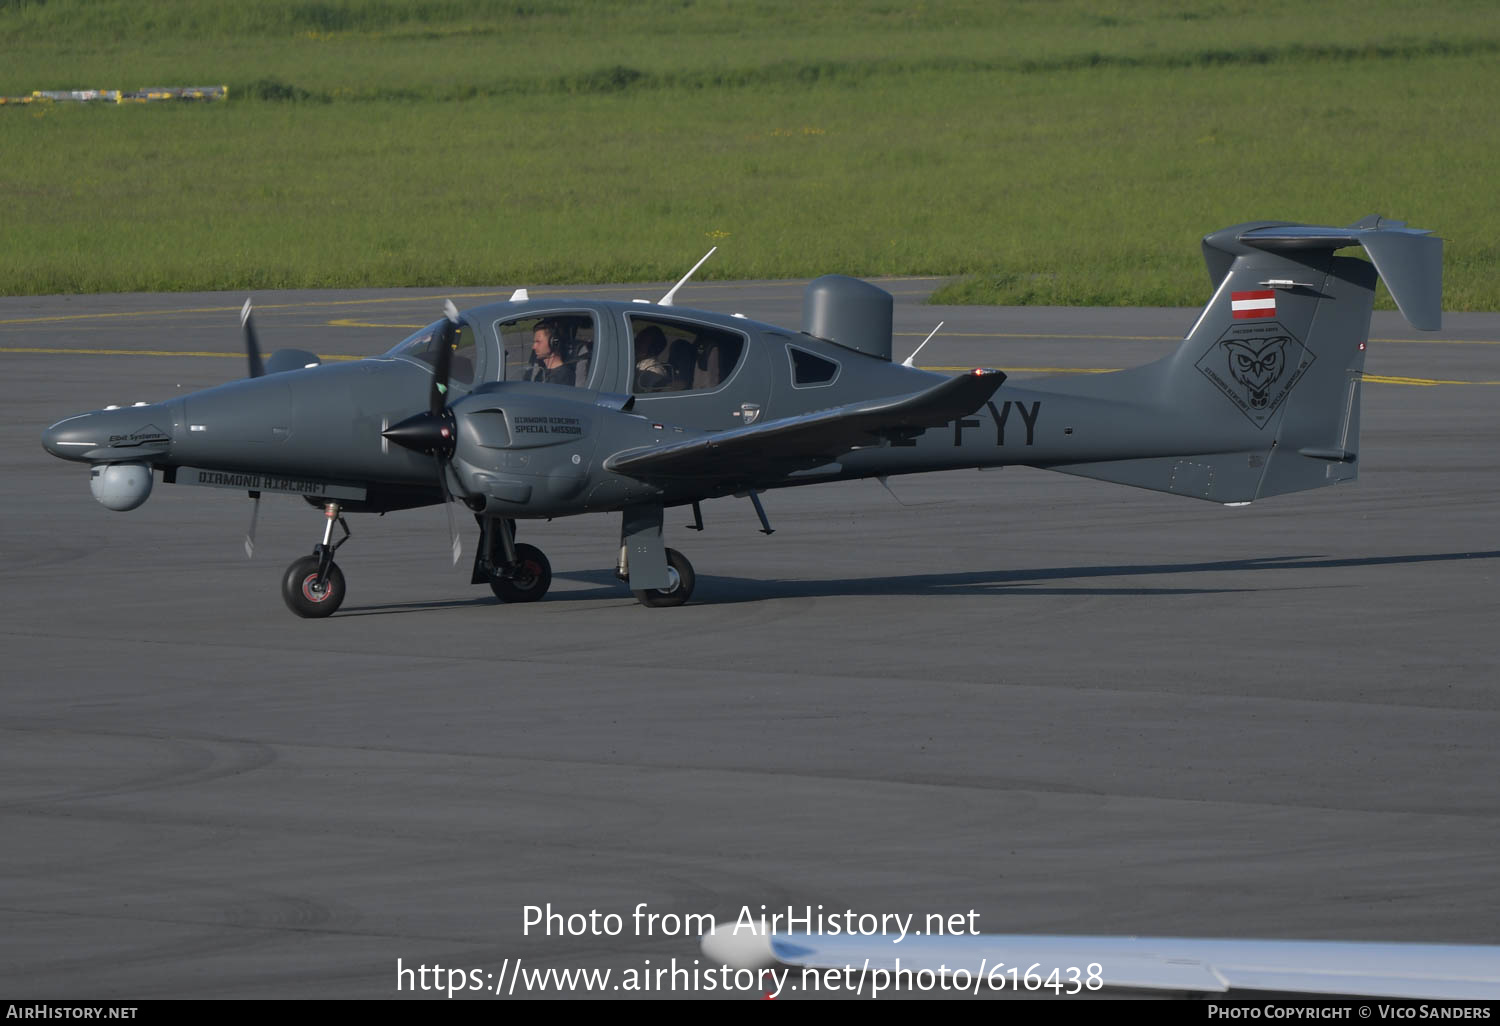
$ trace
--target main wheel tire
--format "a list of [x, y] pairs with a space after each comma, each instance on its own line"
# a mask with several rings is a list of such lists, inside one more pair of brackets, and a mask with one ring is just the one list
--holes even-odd
[[695, 577], [691, 564], [683, 554], [674, 549], [666, 548], [666, 556], [668, 565], [669, 587], [665, 589], [637, 590], [633, 592], [642, 605], [649, 607], [669, 607], [682, 605], [688, 601], [694, 589]]
[[552, 575], [549, 561], [541, 549], [524, 543], [515, 545], [516, 556], [521, 568], [513, 578], [491, 580], [490, 585], [495, 595], [503, 602], [532, 602], [542, 599], [549, 589]]
[[323, 618], [331, 615], [339, 608], [346, 594], [345, 578], [336, 563], [331, 563], [323, 586], [320, 590], [315, 584], [320, 560], [315, 556], [308, 556], [294, 561], [288, 568], [282, 581], [282, 592], [285, 603], [297, 615], [306, 618]]

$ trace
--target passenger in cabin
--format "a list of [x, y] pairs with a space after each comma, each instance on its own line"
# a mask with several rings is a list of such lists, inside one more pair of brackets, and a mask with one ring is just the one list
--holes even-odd
[[671, 390], [686, 390], [692, 387], [696, 357], [695, 347], [691, 341], [680, 338], [672, 341], [669, 351], [668, 362], [672, 372]]
[[716, 388], [721, 382], [722, 378], [720, 366], [720, 347], [716, 341], [700, 342], [697, 351], [693, 382], [693, 389]]
[[667, 341], [665, 334], [661, 328], [655, 325], [648, 325], [637, 334], [635, 340], [636, 373], [635, 392], [655, 392], [672, 388], [673, 374], [671, 367], [665, 360]]

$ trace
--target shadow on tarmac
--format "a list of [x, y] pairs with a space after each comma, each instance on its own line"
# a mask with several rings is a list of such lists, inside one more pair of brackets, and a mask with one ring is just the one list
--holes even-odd
[[[874, 594], [919, 596], [1018, 594], [1034, 595], [1123, 596], [1205, 595], [1265, 590], [1257, 587], [1163, 587], [1140, 584], [1044, 586], [1050, 582], [1145, 578], [1198, 573], [1238, 573], [1281, 570], [1313, 570], [1500, 558], [1500, 550], [1342, 558], [1318, 556], [1278, 556], [1203, 562], [986, 570], [957, 573], [826, 579], [776, 580], [699, 575], [691, 605], [715, 605], [803, 597], [838, 597]], [[550, 592], [545, 602], [634, 600], [611, 570], [559, 572], [556, 579], [592, 583], [596, 587]], [[500, 604], [489, 594], [461, 599], [348, 607], [340, 616], [372, 615]]]

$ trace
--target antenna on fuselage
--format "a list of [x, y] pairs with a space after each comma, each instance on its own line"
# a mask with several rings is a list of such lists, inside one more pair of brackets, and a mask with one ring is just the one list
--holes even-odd
[[673, 305], [673, 298], [677, 292], [692, 276], [717, 250], [716, 245], [707, 252], [659, 301], [657, 305], [669, 307]]
[[916, 349], [900, 364], [905, 367], [913, 367], [913, 361], [922, 348], [932, 339], [941, 328], [945, 322], [940, 321], [938, 324]]

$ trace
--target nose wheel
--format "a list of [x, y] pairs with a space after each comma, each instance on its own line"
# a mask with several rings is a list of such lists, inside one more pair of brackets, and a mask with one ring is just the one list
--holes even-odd
[[282, 581], [282, 594], [287, 606], [296, 614], [305, 618], [320, 618], [330, 616], [342, 604], [346, 589], [344, 577], [339, 567], [330, 561], [325, 573], [320, 573], [320, 560], [318, 556], [307, 556], [294, 561], [288, 568]]
[[[326, 523], [322, 542], [316, 545], [312, 554], [296, 560], [288, 568], [282, 580], [282, 597], [290, 610], [303, 618], [322, 618], [332, 615], [344, 600], [346, 588], [343, 574], [333, 559], [335, 551], [352, 536], [337, 503], [327, 503], [324, 508]], [[332, 541], [332, 530], [336, 522], [344, 532], [339, 541]]]

